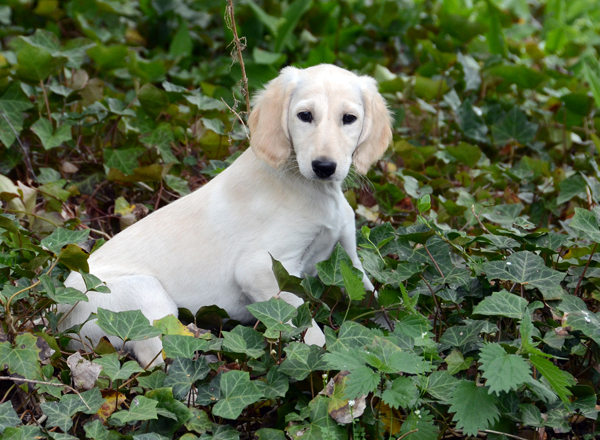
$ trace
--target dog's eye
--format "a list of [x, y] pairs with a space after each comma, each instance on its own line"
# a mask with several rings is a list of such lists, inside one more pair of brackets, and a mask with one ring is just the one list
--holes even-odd
[[357, 117], [353, 115], [349, 114], [345, 114], [342, 119], [344, 124], [346, 125], [351, 124], [357, 120]]
[[297, 114], [298, 117], [301, 121], [309, 123], [312, 122], [313, 118], [312, 112], [304, 111]]

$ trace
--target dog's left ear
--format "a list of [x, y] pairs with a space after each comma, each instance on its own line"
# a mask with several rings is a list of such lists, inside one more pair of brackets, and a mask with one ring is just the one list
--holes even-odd
[[292, 152], [292, 144], [289, 137], [288, 124], [288, 111], [292, 92], [295, 88], [297, 81], [297, 69], [293, 67], [287, 67], [282, 69], [279, 76], [271, 81], [254, 97], [253, 108], [248, 121], [251, 134], [250, 145], [256, 156], [274, 168], [278, 168], [284, 164]]
[[362, 76], [361, 81], [363, 102], [365, 106], [365, 116], [363, 128], [358, 144], [353, 156], [353, 162], [357, 171], [362, 174], [366, 174], [370, 166], [382, 156], [392, 139], [392, 118], [384, 98], [379, 94], [376, 81], [372, 77]]

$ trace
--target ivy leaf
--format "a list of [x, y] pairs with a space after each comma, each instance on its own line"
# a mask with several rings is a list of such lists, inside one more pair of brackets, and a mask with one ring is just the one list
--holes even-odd
[[12, 403], [10, 400], [0, 405], [0, 434], [8, 427], [13, 427], [21, 424], [21, 419], [19, 418], [12, 405]]
[[592, 339], [598, 344], [600, 344], [600, 320], [596, 314], [588, 310], [586, 303], [581, 298], [570, 295], [565, 295], [562, 302], [557, 308], [565, 313], [562, 322], [563, 328], [569, 327], [574, 331], [580, 331], [585, 335]]
[[441, 370], [443, 371], [436, 371], [432, 373], [427, 377], [421, 377], [421, 388], [423, 389], [436, 399], [446, 402], [460, 381], [454, 377], [447, 371]]
[[488, 343], [481, 349], [480, 354], [481, 370], [484, 371], [483, 377], [487, 379], [486, 385], [489, 387], [489, 392], [495, 392], [498, 396], [501, 391], [508, 391], [516, 389], [531, 378], [531, 370], [524, 358], [517, 354], [507, 354], [503, 347], [497, 343]]
[[169, 373], [164, 382], [165, 386], [173, 388], [173, 396], [177, 399], [183, 399], [189, 392], [192, 385], [196, 382], [205, 378], [209, 374], [210, 368], [204, 356], [196, 360], [185, 358], [177, 357], [169, 369]]
[[19, 82], [15, 81], [10, 83], [4, 94], [0, 98], [0, 141], [9, 149], [16, 139], [15, 131], [19, 135], [23, 127], [24, 118], [23, 113], [27, 110], [34, 106], [23, 91]]
[[98, 359], [94, 359], [94, 363], [101, 365], [103, 368], [103, 372], [113, 381], [121, 379], [128, 379], [132, 374], [144, 371], [136, 361], [128, 361], [121, 366], [118, 353], [110, 353], [112, 354], [105, 355]]
[[303, 279], [290, 275], [286, 268], [284, 267], [282, 263], [276, 260], [271, 256], [272, 264], [272, 269], [278, 283], [278, 286], [281, 291], [285, 291], [290, 292], [297, 294], [304, 294], [304, 289], [301, 285]]
[[341, 265], [343, 261], [350, 269], [354, 273], [362, 278], [362, 273], [352, 265], [352, 261], [343, 247], [338, 243], [337, 243], [330, 257], [326, 260], [316, 264], [317, 271], [320, 279], [325, 285], [333, 286], [344, 287], [344, 281], [341, 270]]
[[74, 394], [63, 395], [59, 402], [42, 403], [41, 406], [45, 414], [48, 415], [48, 427], [58, 426], [62, 430], [66, 432], [70, 429], [73, 423], [72, 418], [76, 413], [81, 412], [85, 414], [95, 414], [101, 408], [105, 401], [102, 396], [98, 388], [94, 388], [78, 395]]
[[63, 247], [69, 244], [74, 244], [81, 243], [87, 240], [90, 232], [89, 229], [78, 231], [73, 231], [62, 228], [57, 228], [47, 237], [41, 240], [41, 245], [57, 255], [59, 255]]
[[39, 380], [42, 378], [39, 361], [39, 354], [41, 350], [37, 345], [38, 338], [32, 334], [28, 333], [18, 335], [15, 339], [15, 349], [8, 341], [0, 343], [0, 365], [7, 369], [12, 374], [16, 374], [31, 380]]
[[498, 205], [483, 211], [482, 216], [490, 221], [504, 226], [508, 226], [512, 225], [520, 213], [524, 209], [524, 205], [519, 203], [510, 204]]
[[418, 389], [410, 378], [406, 377], [397, 377], [392, 383], [391, 387], [385, 390], [382, 395], [382, 398], [385, 403], [392, 408], [412, 408], [417, 402], [419, 395]]
[[569, 227], [581, 233], [583, 237], [588, 239], [595, 243], [600, 243], [600, 232], [597, 215], [587, 210], [580, 208], [575, 208], [575, 213], [570, 222]]
[[516, 141], [523, 146], [534, 139], [538, 129], [538, 124], [529, 122], [525, 113], [520, 110], [518, 106], [514, 106], [507, 114], [500, 123], [492, 127], [492, 133], [495, 145], [506, 145], [512, 141]]
[[559, 206], [561, 205], [582, 193], [585, 193], [587, 186], [586, 180], [579, 174], [575, 174], [563, 180], [559, 184], [560, 192], [556, 201], [557, 205]]
[[65, 142], [72, 140], [71, 129], [70, 125], [64, 125], [58, 126], [54, 131], [50, 121], [45, 118], [41, 117], [31, 126], [31, 130], [39, 137], [45, 150], [49, 150], [60, 146]]
[[455, 413], [453, 420], [457, 422], [456, 427], [463, 430], [464, 434], [473, 436], [477, 435], [477, 431], [487, 429], [499, 419], [500, 413], [496, 397], [488, 393], [487, 387], [479, 387], [475, 382], [463, 380], [457, 384], [449, 399], [450, 406], [449, 411]]
[[258, 358], [263, 355], [266, 344], [263, 335], [252, 328], [239, 325], [230, 332], [223, 331], [224, 338], [223, 345], [223, 349], [232, 352], [245, 354], [252, 358]]
[[262, 322], [268, 328], [275, 331], [289, 331], [289, 324], [285, 324], [289, 321], [297, 314], [296, 308], [286, 302], [282, 299], [276, 298], [272, 298], [268, 301], [255, 303], [247, 306], [247, 308], [253, 316]]
[[287, 376], [279, 372], [278, 368], [272, 368], [267, 372], [266, 382], [258, 381], [255, 383], [259, 388], [259, 390], [265, 399], [273, 399], [279, 397], [284, 397], [289, 388], [289, 380]]
[[483, 118], [474, 111], [471, 102], [466, 99], [456, 111], [457, 121], [460, 128], [467, 137], [478, 142], [488, 143], [487, 133], [488, 129]]
[[321, 370], [325, 368], [325, 364], [322, 358], [322, 350], [318, 347], [314, 345], [308, 345], [296, 342], [292, 342], [288, 346], [284, 348], [286, 355], [284, 362], [279, 366], [279, 371], [297, 380], [304, 380], [313, 371]]
[[354, 271], [351, 268], [347, 263], [342, 261], [340, 267], [340, 271], [342, 275], [343, 281], [344, 286], [349, 297], [353, 301], [359, 301], [365, 298], [366, 292], [364, 285], [362, 281], [362, 276], [360, 276]]
[[528, 304], [527, 300], [509, 292], [504, 289], [502, 291], [492, 293], [492, 295], [483, 299], [475, 308], [473, 311], [474, 314], [478, 314], [490, 316], [501, 316], [518, 319], [522, 319], [526, 310]]
[[217, 416], [232, 420], [237, 419], [245, 407], [259, 400], [262, 396], [258, 388], [254, 383], [250, 381], [249, 373], [247, 372], [233, 370], [227, 372], [222, 375], [220, 384], [221, 394], [221, 399], [213, 408], [213, 414]]
[[455, 347], [461, 347], [480, 341], [479, 334], [484, 330], [485, 322], [483, 321], [475, 321], [466, 325], [454, 326], [447, 329], [440, 339], [440, 342]]
[[139, 147], [132, 147], [130, 148], [122, 148], [116, 149], [106, 148], [103, 152], [105, 166], [117, 169], [126, 175], [134, 175], [134, 169], [139, 167], [139, 163], [138, 158], [145, 150]]
[[175, 141], [172, 127], [169, 123], [163, 122], [158, 127], [153, 130], [149, 136], [141, 139], [144, 144], [155, 147], [158, 151], [166, 164], [173, 163], [180, 163], [171, 151], [172, 145]]
[[537, 369], [548, 382], [559, 397], [565, 404], [569, 404], [569, 400], [568, 397], [572, 394], [567, 387], [575, 385], [576, 383], [575, 379], [567, 372], [561, 370], [550, 361], [542, 356], [536, 355], [531, 355], [529, 360]]
[[120, 411], [113, 413], [109, 420], [120, 426], [133, 421], [138, 421], [154, 419], [158, 419], [158, 413], [156, 408], [158, 404], [158, 401], [141, 396], [136, 396], [133, 400], [128, 411]]
[[97, 313], [98, 318], [97, 323], [99, 327], [109, 335], [120, 337], [124, 341], [131, 340], [135, 341], [140, 340], [144, 340], [161, 335], [160, 330], [151, 326], [148, 320], [140, 310], [117, 312], [113, 312], [99, 307]]
[[374, 335], [365, 327], [352, 321], [345, 321], [339, 330], [337, 338], [329, 332], [328, 327], [325, 328], [328, 352], [349, 351], [354, 351], [362, 348], [371, 343], [374, 339]]
[[544, 261], [541, 257], [532, 252], [526, 251], [522, 251], [511, 254], [505, 261], [491, 261], [483, 264], [483, 268], [489, 280], [498, 279], [510, 281], [521, 284], [527, 289], [538, 288], [546, 300], [552, 300], [559, 299], [563, 296], [563, 291], [560, 285], [565, 276], [565, 274], [545, 266]]
[[167, 357], [173, 359], [180, 357], [191, 359], [194, 355], [196, 351], [206, 351], [210, 349], [210, 342], [206, 340], [193, 337], [194, 336], [180, 335], [163, 335], [163, 350]]

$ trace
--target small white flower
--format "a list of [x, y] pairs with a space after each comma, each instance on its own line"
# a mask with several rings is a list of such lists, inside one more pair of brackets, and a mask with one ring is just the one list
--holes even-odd
[[354, 401], [356, 400], [349, 400], [348, 403], [349, 406], [352, 407], [354, 406], [356, 402]]
[[329, 378], [328, 377], [328, 375], [329, 374], [326, 373], [322, 374], [322, 378], [325, 379]]
[[425, 338], [427, 336], [427, 332], [423, 332], [421, 336], [423, 338]]

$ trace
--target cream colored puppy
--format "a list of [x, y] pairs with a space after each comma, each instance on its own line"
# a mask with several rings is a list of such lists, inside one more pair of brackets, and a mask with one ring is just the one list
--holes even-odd
[[[271, 255], [282, 263], [292, 275], [316, 274], [315, 263], [327, 259], [338, 241], [345, 249], [358, 269], [363, 270], [356, 251], [354, 213], [342, 194], [342, 183], [353, 163], [358, 172], [363, 173], [383, 154], [392, 138], [390, 114], [373, 78], [357, 75], [332, 65], [320, 65], [305, 69], [287, 67], [256, 96], [250, 117], [251, 145], [233, 164], [201, 189], [157, 211], [115, 236], [89, 258], [90, 272], [106, 282], [112, 294], [90, 292], [88, 303], [79, 303], [62, 324], [62, 330], [83, 322], [100, 307], [114, 311], [141, 310], [150, 322], [170, 314], [177, 315], [179, 306], [195, 312], [201, 307], [215, 304], [226, 310], [233, 319], [246, 323], [254, 318], [245, 307], [253, 302], [266, 301], [280, 292], [272, 270]], [[143, 365], [149, 364], [162, 349], [159, 337], [148, 340], [127, 342], [127, 347]], [[105, 334], [94, 322], [89, 322], [81, 329], [81, 335], [95, 343]], [[306, 343], [323, 345], [326, 339], [315, 322], [305, 335]], [[78, 273], [72, 273], [64, 284], [85, 291], [83, 280]], [[280, 297], [297, 308], [303, 301], [294, 294], [282, 291]], [[372, 284], [364, 276], [364, 285], [372, 291]], [[60, 311], [67, 311], [72, 306], [63, 306]], [[118, 338], [110, 338], [114, 344], [119, 344]]]

